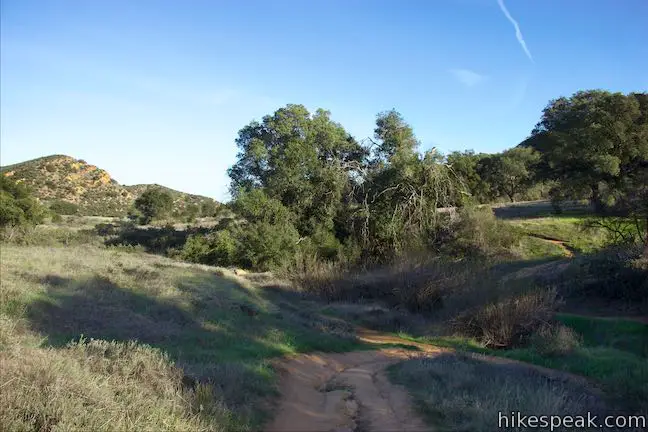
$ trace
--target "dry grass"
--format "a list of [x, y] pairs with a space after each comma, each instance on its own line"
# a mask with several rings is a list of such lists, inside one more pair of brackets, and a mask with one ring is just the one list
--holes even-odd
[[462, 312], [452, 320], [452, 325], [457, 334], [464, 336], [473, 337], [482, 342], [484, 346], [499, 348], [523, 345], [535, 331], [548, 323], [553, 316], [557, 307], [556, 291], [549, 289], [538, 289], [538, 290], [507, 298]]
[[[389, 377], [396, 382], [407, 386], [412, 393], [422, 414], [439, 430], [458, 432], [482, 432], [498, 430], [499, 412], [509, 416], [512, 411], [519, 411], [527, 415], [582, 415], [588, 412], [596, 413], [605, 412], [605, 405], [595, 394], [581, 384], [562, 380], [552, 379], [528, 367], [508, 364], [495, 364], [477, 355], [463, 355], [445, 354], [433, 358], [409, 360], [391, 368]], [[501, 428], [508, 431], [528, 430], [514, 427]]]
[[553, 323], [541, 327], [531, 338], [531, 344], [540, 355], [547, 356], [564, 356], [573, 353], [575, 349], [581, 346], [582, 342], [582, 337], [571, 328], [559, 323]]
[[332, 263], [309, 267], [305, 272], [292, 274], [293, 285], [297, 290], [316, 295], [329, 301], [338, 301], [355, 302], [367, 300], [379, 300], [391, 306], [400, 306], [414, 312], [429, 312], [441, 307], [443, 294], [467, 283], [473, 270], [481, 267], [476, 264], [464, 261], [460, 262], [442, 259], [428, 259], [417, 257], [406, 257], [387, 266], [356, 271], [338, 267]]
[[318, 316], [306, 307], [295, 306], [269, 290], [264, 290], [224, 269], [175, 262], [162, 257], [86, 245], [64, 247], [3, 245], [0, 266], [0, 345], [1, 377], [0, 425], [9, 425], [9, 430], [168, 430], [189, 431], [256, 430], [269, 409], [264, 399], [274, 393], [273, 371], [267, 359], [275, 356], [312, 350], [337, 351], [359, 348], [348, 325]]
[[[481, 261], [454, 261], [446, 259], [418, 259], [410, 257], [386, 267], [358, 272], [345, 272], [333, 267], [320, 266], [309, 272], [299, 273], [294, 277], [296, 288], [319, 296], [334, 304], [328, 308], [331, 313], [378, 330], [409, 331], [421, 326], [413, 316], [404, 312], [413, 312], [426, 318], [430, 326], [440, 330], [443, 335], [452, 334], [474, 338], [486, 346], [503, 348], [525, 344], [532, 333], [550, 321], [559, 303], [554, 289], [537, 287], [532, 277], [504, 278], [501, 271], [494, 270]], [[339, 303], [355, 303], [358, 307], [339, 306]]]
[[159, 350], [132, 342], [125, 343], [96, 340], [81, 341], [61, 349], [25, 347], [18, 345], [0, 353], [2, 368], [0, 378], [3, 388], [0, 394], [0, 418], [4, 427], [13, 431], [47, 431], [60, 428], [64, 430], [122, 431], [131, 430], [223, 431], [228, 429], [232, 414], [224, 400], [207, 399], [203, 406], [212, 415], [207, 417], [200, 411], [201, 399], [198, 391], [185, 389], [182, 382], [183, 372]]

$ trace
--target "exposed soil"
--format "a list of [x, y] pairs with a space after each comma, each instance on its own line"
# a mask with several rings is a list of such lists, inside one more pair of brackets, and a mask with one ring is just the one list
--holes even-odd
[[[281, 398], [275, 418], [266, 428], [266, 432], [293, 431], [309, 432], [320, 431], [332, 432], [425, 431], [431, 430], [414, 411], [409, 395], [403, 387], [390, 383], [385, 374], [385, 367], [400, 361], [413, 358], [438, 355], [449, 350], [409, 341], [372, 331], [359, 330], [360, 340], [372, 343], [409, 345], [418, 350], [388, 348], [372, 351], [360, 351], [344, 353], [301, 355], [279, 361], [275, 365], [282, 374], [280, 386]], [[587, 383], [584, 378], [511, 360], [478, 355], [480, 359], [518, 367], [532, 368], [550, 377]]]
[[378, 351], [370, 351], [330, 354], [318, 354], [302, 355], [281, 363], [281, 369], [283, 374], [280, 388], [282, 396], [278, 412], [272, 423], [267, 426], [266, 431], [340, 431], [424, 431], [429, 430], [413, 411], [406, 391], [401, 387], [390, 383], [383, 372], [389, 364], [424, 354], [423, 353], [398, 349], [387, 349]]
[[565, 241], [547, 236], [533, 233], [528, 233], [529, 237], [534, 237], [547, 242], [554, 244], [558, 246], [563, 250], [566, 257], [570, 258], [574, 257], [577, 253], [576, 249], [575, 249], [568, 245]]

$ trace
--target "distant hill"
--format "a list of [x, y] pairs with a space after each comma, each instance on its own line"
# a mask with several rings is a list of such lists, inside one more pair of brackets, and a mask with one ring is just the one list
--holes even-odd
[[121, 185], [104, 170], [81, 160], [65, 155], [51, 155], [11, 165], [0, 167], [0, 174], [9, 176], [27, 185], [31, 188], [38, 199], [47, 204], [59, 200], [76, 204], [79, 208], [79, 214], [99, 216], [124, 216], [137, 198], [149, 187], [158, 187], [163, 189], [173, 197], [174, 203], [174, 211], [180, 213], [188, 206], [193, 205], [201, 206], [205, 203], [218, 204], [215, 200], [207, 197], [185, 193], [155, 184], [149, 185], [144, 184], [129, 186]]

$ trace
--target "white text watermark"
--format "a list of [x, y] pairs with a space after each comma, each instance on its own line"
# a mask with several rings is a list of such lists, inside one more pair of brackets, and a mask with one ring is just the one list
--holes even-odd
[[646, 428], [646, 417], [641, 415], [611, 416], [601, 416], [595, 415], [589, 412], [585, 415], [526, 415], [518, 411], [514, 411], [509, 413], [498, 412], [498, 427], [502, 429], [514, 428], [535, 428], [548, 429], [551, 431], [561, 428], [568, 428], [580, 429], [587, 428], [591, 429], [604, 428]]

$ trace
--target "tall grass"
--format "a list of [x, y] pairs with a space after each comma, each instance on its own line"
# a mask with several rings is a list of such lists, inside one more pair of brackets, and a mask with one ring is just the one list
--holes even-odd
[[443, 354], [436, 357], [410, 360], [394, 366], [390, 369], [390, 377], [393, 381], [405, 385], [412, 393], [420, 411], [436, 429], [445, 431], [486, 432], [500, 429], [514, 431], [528, 430], [523, 426], [517, 427], [511, 424], [500, 423], [500, 413], [509, 418], [511, 413], [519, 411], [524, 415], [574, 415], [589, 412], [596, 414], [606, 411], [604, 403], [585, 387], [576, 383], [552, 379], [527, 367], [507, 364], [497, 364], [478, 356]]
[[0, 424], [12, 430], [171, 430], [184, 431], [257, 430], [271, 406], [264, 399], [274, 394], [274, 374], [268, 360], [273, 357], [312, 350], [341, 351], [363, 347], [354, 340], [353, 329], [344, 323], [320, 316], [307, 306], [296, 306], [270, 289], [264, 290], [224, 269], [175, 262], [167, 258], [87, 245], [62, 247], [2, 245], [0, 276]]

